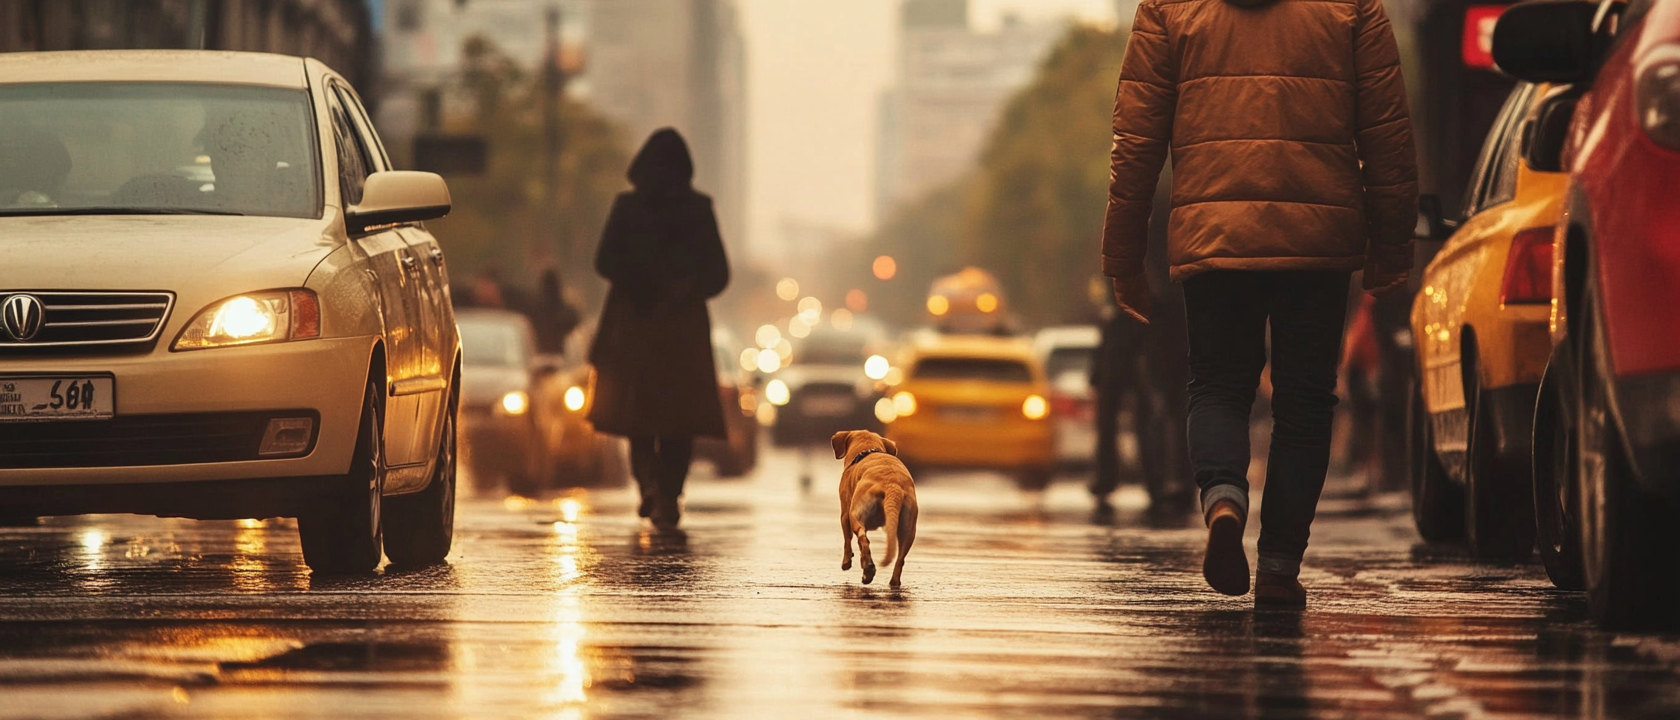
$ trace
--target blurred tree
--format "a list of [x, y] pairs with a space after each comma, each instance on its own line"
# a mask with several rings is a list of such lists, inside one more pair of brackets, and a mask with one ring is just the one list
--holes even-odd
[[[925, 319], [924, 298], [932, 279], [972, 264], [993, 271], [1005, 285], [1014, 309], [1030, 326], [1091, 321], [1097, 311], [1085, 289], [1090, 278], [1100, 272], [1100, 236], [1106, 207], [1113, 97], [1127, 38], [1124, 31], [1075, 25], [1046, 58], [1032, 83], [1011, 99], [1001, 114], [974, 173], [893, 210], [867, 244], [868, 258], [835, 258], [860, 287], [871, 290], [871, 306], [888, 320], [918, 325]], [[869, 260], [879, 253], [898, 259], [899, 277], [885, 283], [869, 277]]]
[[593, 272], [594, 248], [615, 194], [628, 187], [625, 177], [631, 154], [620, 129], [585, 105], [565, 98], [560, 103], [561, 132], [560, 183], [556, 197], [545, 197], [542, 175], [541, 78], [523, 71], [488, 39], [473, 36], [463, 44], [463, 67], [456, 94], [471, 110], [444, 118], [447, 132], [481, 134], [488, 140], [490, 151], [487, 171], [480, 176], [449, 178], [455, 206], [451, 215], [433, 225], [447, 250], [457, 286], [485, 269], [493, 269], [508, 283], [529, 287], [546, 265], [559, 268], [568, 287], [583, 290], [587, 300], [594, 301], [605, 288]]
[[1106, 204], [1114, 90], [1124, 52], [1126, 35], [1122, 32], [1077, 25], [1051, 52], [1033, 82], [1008, 103], [980, 160], [980, 169], [966, 200], [962, 233], [964, 261], [992, 270], [1008, 288], [1016, 311], [1033, 324], [1089, 321], [1095, 309], [1083, 290], [1089, 277], [1099, 272], [1100, 239]]

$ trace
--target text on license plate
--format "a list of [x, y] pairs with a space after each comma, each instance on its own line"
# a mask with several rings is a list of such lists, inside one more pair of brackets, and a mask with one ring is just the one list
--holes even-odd
[[114, 416], [114, 380], [111, 376], [89, 375], [83, 376], [63, 375], [65, 376], [0, 377], [0, 422], [109, 418]]

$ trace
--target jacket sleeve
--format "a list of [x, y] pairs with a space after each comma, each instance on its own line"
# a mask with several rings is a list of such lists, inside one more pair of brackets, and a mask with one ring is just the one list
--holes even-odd
[[704, 218], [700, 228], [701, 258], [700, 267], [696, 269], [699, 274], [699, 290], [703, 298], [712, 298], [722, 293], [727, 287], [730, 281], [730, 270], [713, 203], [708, 199], [704, 204]]
[[1395, 38], [1381, 0], [1359, 0], [1359, 18], [1355, 36], [1356, 100], [1356, 146], [1362, 166], [1366, 220], [1368, 232], [1367, 266], [1388, 274], [1407, 273], [1413, 265], [1413, 236], [1417, 218], [1417, 166], [1406, 92]]
[[625, 242], [627, 231], [625, 214], [630, 211], [622, 194], [614, 202], [603, 230], [595, 261], [597, 274], [611, 283], [619, 283], [627, 281], [633, 272], [633, 262]]
[[1102, 241], [1103, 274], [1119, 279], [1143, 273], [1151, 211], [1158, 179], [1168, 153], [1177, 101], [1176, 76], [1160, 7], [1152, 0], [1145, 0], [1138, 9], [1123, 61], [1114, 109], [1109, 194]]

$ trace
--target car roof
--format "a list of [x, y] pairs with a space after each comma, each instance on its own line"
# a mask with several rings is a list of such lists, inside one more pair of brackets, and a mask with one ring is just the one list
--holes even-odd
[[1101, 344], [1101, 330], [1095, 326], [1087, 325], [1050, 326], [1039, 331], [1034, 339], [1035, 349], [1044, 356], [1056, 349], [1065, 348], [1095, 348]]
[[181, 82], [264, 86], [295, 89], [308, 88], [304, 60], [298, 57], [263, 53], [191, 50], [92, 50], [42, 52], [0, 53], [0, 84], [48, 82]]

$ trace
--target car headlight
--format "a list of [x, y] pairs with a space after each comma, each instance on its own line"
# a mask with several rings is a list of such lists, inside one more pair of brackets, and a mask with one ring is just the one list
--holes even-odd
[[765, 397], [770, 403], [776, 406], [786, 406], [791, 400], [791, 390], [783, 380], [779, 379], [772, 379], [766, 386], [764, 391]]
[[1031, 395], [1022, 403], [1022, 412], [1023, 416], [1030, 420], [1040, 420], [1048, 416], [1050, 408], [1048, 403], [1045, 398], [1037, 395]]
[[191, 350], [316, 338], [321, 335], [321, 322], [318, 298], [314, 292], [306, 289], [292, 289], [249, 293], [218, 301], [203, 309], [181, 332], [172, 346], [172, 350]]
[[917, 402], [915, 397], [909, 392], [900, 392], [892, 397], [892, 404], [897, 417], [907, 417], [915, 414], [917, 407]]
[[499, 409], [505, 414], [511, 416], [519, 416], [525, 414], [529, 408], [529, 397], [525, 391], [512, 391], [503, 395], [498, 404]]
[[576, 386], [572, 386], [567, 389], [564, 394], [564, 403], [567, 409], [574, 412], [580, 411], [586, 406], [587, 396], [582, 387]]
[[869, 379], [879, 381], [886, 378], [891, 369], [890, 361], [885, 357], [878, 355], [873, 355], [866, 360], [865, 365], [865, 374]]

